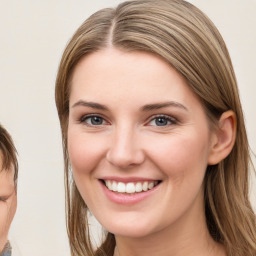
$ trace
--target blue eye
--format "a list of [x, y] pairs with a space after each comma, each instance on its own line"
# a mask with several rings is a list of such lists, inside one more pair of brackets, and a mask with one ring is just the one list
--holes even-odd
[[175, 124], [175, 120], [172, 119], [172, 118], [164, 116], [160, 116], [153, 118], [149, 123], [149, 125], [154, 126], [167, 126], [171, 124]]
[[92, 116], [85, 116], [81, 118], [81, 122], [91, 126], [97, 126], [105, 124], [106, 122], [102, 117], [94, 115], [95, 116], [90, 115]]

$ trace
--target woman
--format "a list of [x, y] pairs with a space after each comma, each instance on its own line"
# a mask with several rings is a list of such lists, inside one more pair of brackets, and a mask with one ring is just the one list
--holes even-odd
[[[252, 256], [256, 254], [255, 216], [248, 198], [248, 171], [251, 163], [242, 110], [239, 98], [236, 80], [228, 52], [221, 36], [210, 20], [198, 9], [185, 1], [173, 0], [136, 0], [122, 3], [115, 9], [105, 9], [96, 13], [83, 23], [74, 35], [65, 50], [60, 65], [56, 82], [56, 101], [62, 132], [65, 165], [67, 208], [67, 225], [72, 255], [213, 255]], [[88, 210], [96, 217], [108, 233], [100, 248], [94, 251], [90, 238], [87, 216]]]
[[8, 240], [8, 234], [10, 226], [16, 211], [17, 205], [17, 184], [18, 168], [18, 164], [16, 154], [16, 150], [10, 135], [2, 125], [0, 125], [0, 256], [10, 256], [12, 253], [12, 249], [10, 244]]

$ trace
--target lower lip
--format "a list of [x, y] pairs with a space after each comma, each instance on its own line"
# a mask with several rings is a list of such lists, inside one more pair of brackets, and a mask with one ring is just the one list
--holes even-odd
[[138, 203], [145, 200], [146, 199], [156, 192], [159, 186], [159, 185], [156, 186], [150, 190], [143, 192], [131, 194], [121, 193], [110, 191], [100, 180], [100, 183], [105, 194], [109, 200], [117, 204], [128, 205], [130, 205]]

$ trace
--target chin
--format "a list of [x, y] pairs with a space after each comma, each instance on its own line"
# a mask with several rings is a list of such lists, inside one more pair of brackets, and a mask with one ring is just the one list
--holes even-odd
[[155, 232], [157, 228], [153, 226], [151, 221], [146, 221], [144, 218], [144, 221], [141, 221], [141, 218], [137, 218], [136, 222], [128, 219], [130, 218], [126, 218], [126, 220], [121, 221], [121, 220], [113, 222], [114, 218], [108, 222], [105, 221], [102, 225], [107, 231], [117, 236], [133, 238], [140, 238], [145, 237]]
[[126, 225], [123, 227], [113, 227], [108, 231], [111, 233], [115, 235], [116, 236], [132, 238], [141, 238], [149, 236], [151, 233], [152, 235], [152, 230], [147, 229], [149, 228], [143, 227], [139, 228], [137, 227], [133, 227]]

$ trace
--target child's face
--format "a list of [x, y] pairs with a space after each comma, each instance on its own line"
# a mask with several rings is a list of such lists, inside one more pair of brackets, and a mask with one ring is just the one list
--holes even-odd
[[[1, 170], [0, 173], [0, 252], [2, 251], [7, 241], [9, 229], [15, 213], [17, 205], [17, 196], [14, 181], [14, 170], [12, 167], [12, 170]], [[2, 160], [0, 156], [0, 158], [0, 167]]]

